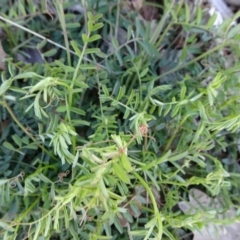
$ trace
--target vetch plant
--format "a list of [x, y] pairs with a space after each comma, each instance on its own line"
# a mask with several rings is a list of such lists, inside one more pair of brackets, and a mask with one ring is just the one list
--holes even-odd
[[[151, 36], [151, 25], [135, 17], [133, 12], [122, 11], [120, 2], [113, 1], [109, 11], [109, 1], [101, 1], [91, 0], [84, 14], [70, 11], [71, 1], [64, 3], [54, 0], [52, 20], [45, 13], [45, 7], [41, 6], [41, 13], [37, 12], [32, 1], [15, 4], [10, 12], [5, 7], [1, 25], [9, 36], [10, 45], [17, 50], [24, 44], [35, 44], [43, 59], [44, 63], [24, 64], [11, 58], [5, 58], [6, 70], [1, 72], [0, 99], [1, 132], [0, 163], [0, 234], [3, 239], [178, 239], [188, 239], [186, 227], [195, 233], [204, 229], [205, 221], [201, 216], [211, 217], [216, 205], [190, 218], [181, 213], [177, 207], [183, 199], [187, 201], [190, 187], [196, 187], [217, 199], [224, 198], [226, 211], [238, 208], [239, 168], [236, 160], [238, 156], [239, 108], [239, 63], [233, 61], [229, 68], [225, 68], [226, 59], [222, 53], [225, 47], [233, 51], [234, 58], [238, 57], [237, 45], [239, 37], [238, 26], [231, 27], [231, 21], [225, 20], [219, 28], [214, 27], [214, 15], [207, 23], [202, 20], [204, 13], [201, 8], [197, 8], [194, 16], [190, 17], [190, 9], [181, 1], [170, 6], [165, 2], [163, 15]], [[126, 29], [125, 43], [118, 40], [118, 28]], [[112, 40], [110, 53], [102, 47], [105, 39]], [[16, 38], [12, 38], [12, 26], [17, 28]], [[237, 218], [224, 220], [234, 225]], [[220, 46], [216, 44], [215, 38], [222, 38]], [[31, 39], [31, 34], [42, 39]], [[18, 21], [11, 21], [13, 15]], [[25, 39], [24, 31], [30, 37]], [[44, 22], [46, 26], [38, 24]]]

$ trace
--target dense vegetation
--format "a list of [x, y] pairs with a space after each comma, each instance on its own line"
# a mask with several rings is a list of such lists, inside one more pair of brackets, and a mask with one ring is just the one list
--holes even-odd
[[[0, 96], [0, 178], [0, 239], [98, 239], [192, 239], [192, 233], [211, 221], [214, 225], [236, 223], [239, 204], [239, 172], [238, 157], [240, 120], [239, 45], [239, 25], [231, 25], [231, 21], [227, 20], [219, 26], [214, 25], [215, 15], [207, 19], [205, 10], [198, 6], [193, 9], [182, 1], [177, 4], [170, 1], [159, 8], [157, 20], [146, 21], [139, 17], [139, 13], [122, 1], [91, 0], [82, 2], [81, 8], [76, 7], [74, 2], [50, 1], [15, 1], [1, 0], [1, 30], [2, 46], [7, 55], [5, 66], [1, 73]], [[187, 200], [191, 188], [197, 188], [209, 195], [224, 200], [220, 207], [199, 208], [193, 215], [184, 214], [177, 205], [183, 200]], [[216, 216], [217, 212], [223, 212], [235, 208], [236, 216], [219, 220]]]

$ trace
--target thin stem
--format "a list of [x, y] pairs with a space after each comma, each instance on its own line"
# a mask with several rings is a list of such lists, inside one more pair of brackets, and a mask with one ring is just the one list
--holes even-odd
[[[132, 63], [136, 71], [138, 80], [139, 80], [139, 84], [138, 89], [139, 87], [139, 92], [140, 94], [139, 93], [140, 99], [139, 101], [142, 102], [142, 84], [141, 79], [138, 68], [137, 67], [135, 63], [133, 61]], [[133, 80], [130, 90], [132, 89], [134, 85], [134, 81]]]
[[115, 37], [117, 40], [119, 25], [120, 11], [120, 0], [118, 0], [117, 9], [116, 21], [116, 25], [114, 26], [115, 28]]
[[[12, 25], [29, 33], [32, 34], [37, 37], [47, 41], [48, 42], [66, 51], [67, 51], [66, 47], [63, 46], [43, 36], [25, 27], [20, 25], [17, 23], [5, 18], [0, 15], [0, 19]], [[89, 62], [91, 62], [93, 61], [85, 57], [83, 57], [83, 59]], [[76, 55], [77, 57], [77, 53], [73, 52], [75, 51], [69, 50], [70, 53]], [[105, 69], [106, 70], [108, 69], [103, 65], [99, 64], [101, 68]], [[8, 35], [11, 36], [11, 34]]]
[[[126, 42], [115, 49], [113, 50], [115, 51], [113, 51], [107, 55], [107, 57], [103, 59], [100, 63], [104, 62], [104, 61], [112, 56], [115, 56], [115, 53], [122, 49], [124, 47], [128, 45], [133, 42], [133, 43], [138, 42], [141, 40], [143, 40], [142, 38], [136, 37], [138, 38], [134, 38]], [[100, 68], [102, 65], [97, 64], [99, 65]]]
[[[106, 124], [104, 122], [104, 115], [103, 110], [102, 101], [100, 97], [101, 95], [101, 91], [102, 87], [100, 82], [99, 77], [98, 71], [97, 70], [96, 76], [98, 87], [98, 93], [100, 106], [101, 116], [102, 122], [105, 126]], [[107, 126], [106, 125], [106, 130], [108, 139], [109, 139], [109, 135]]]
[[138, 114], [138, 112], [124, 104], [119, 101], [118, 101], [111, 97], [106, 97], [106, 99], [110, 99], [110, 100], [118, 102], [118, 104], [126, 108], [127, 109], [128, 109], [133, 113]]
[[[87, 23], [87, 19], [88, 21], [87, 16], [87, 7], [88, 7], [85, 0], [80, 1], [82, 2], [82, 6], [84, 10], [83, 12], [84, 14], [84, 22]], [[85, 30], [87, 33], [87, 24], [84, 24]]]
[[58, 0], [58, 3], [55, 3], [57, 10], [60, 22], [62, 27], [64, 38], [64, 40], [66, 48], [67, 53], [68, 65], [71, 66], [71, 62], [70, 51], [69, 42], [66, 28], [66, 24], [64, 14], [62, 3], [62, 0]]
[[[87, 43], [85, 43], [80, 56], [75, 70], [73, 76], [70, 86], [68, 102], [68, 110], [69, 112], [71, 108], [73, 103], [73, 91], [75, 83], [79, 70], [81, 64], [84, 57], [85, 52], [87, 47]], [[74, 156], [76, 152], [76, 136], [72, 136], [72, 149]], [[69, 123], [73, 129], [74, 131], [74, 127], [72, 126], [70, 112], [68, 114], [69, 119]], [[88, 39], [90, 36], [90, 32], [88, 32], [87, 37]]]
[[[87, 43], [85, 43], [80, 56], [75, 70], [74, 73], [70, 86], [71, 89], [69, 95], [69, 104], [70, 108], [72, 106], [72, 102], [73, 96], [72, 91], [74, 87], [75, 82], [78, 74], [78, 71], [82, 62], [83, 58], [85, 52], [87, 47]], [[89, 32], [87, 35], [87, 38], [89, 38], [90, 34]]]
[[162, 221], [160, 216], [158, 206], [157, 208], [157, 203], [153, 194], [147, 183], [145, 181], [137, 172], [133, 171], [133, 175], [137, 178], [144, 187], [149, 195], [150, 198], [152, 202], [154, 210], [154, 212], [158, 222], [158, 226], [159, 230], [158, 237], [157, 239], [162, 239], [162, 235], [163, 231]]
[[[19, 216], [18, 217], [15, 222], [20, 223], [22, 220], [23, 219], [30, 213], [35, 206], [39, 203], [40, 197], [41, 196], [39, 196], [26, 211]], [[20, 224], [18, 224], [14, 223], [16, 224], [15, 235], [16, 236], [18, 232], [18, 230], [20, 226]]]
[[58, 161], [58, 159], [49, 152], [45, 147], [38, 143], [34, 136], [28, 131], [27, 130], [18, 119], [15, 115], [14, 113], [6, 101], [4, 101], [3, 105], [4, 105], [11, 116], [16, 123], [22, 130], [25, 134], [29, 136], [33, 141], [34, 142], [36, 143], [38, 147], [42, 149], [45, 153], [55, 160]]
[[191, 64], [195, 63], [196, 62], [218, 50], [223, 48], [225, 45], [225, 43], [223, 43], [213, 48], [199, 56], [193, 59], [182, 65], [179, 65], [172, 69], [160, 75], [159, 78], [160, 79], [165, 76], [177, 71], [190, 65]]
[[[157, 40], [160, 35], [160, 32], [161, 34], [163, 28], [166, 21], [169, 16], [170, 10], [168, 10], [167, 10], [162, 17], [160, 22], [158, 24], [152, 36], [149, 41], [150, 44], [155, 44]], [[173, 5], [175, 1], [172, 1], [170, 8], [171, 9], [171, 8]]]
[[179, 130], [179, 128], [180, 130], [183, 124], [187, 118], [186, 118], [182, 119], [182, 120], [178, 126], [174, 131], [174, 133], [172, 133], [170, 138], [167, 143], [164, 149], [164, 152], [167, 152], [169, 149], [172, 143], [175, 138], [176, 135]]

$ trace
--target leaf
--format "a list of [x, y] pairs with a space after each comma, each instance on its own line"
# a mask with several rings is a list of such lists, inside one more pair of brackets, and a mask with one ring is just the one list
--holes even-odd
[[87, 70], [96, 70], [97, 66], [93, 64], [81, 64], [80, 67], [80, 69]]
[[217, 18], [217, 15], [215, 14], [213, 14], [209, 19], [206, 25], [207, 28], [212, 28]]
[[76, 22], [72, 23], [68, 23], [66, 24], [66, 28], [67, 28], [71, 29], [80, 27], [80, 23]]
[[88, 42], [93, 42], [97, 40], [101, 39], [101, 35], [95, 34], [97, 35], [91, 36], [88, 40]]
[[63, 113], [61, 112], [66, 112], [67, 111], [67, 107], [65, 106], [59, 106], [56, 110], [56, 112]]
[[13, 76], [13, 80], [22, 79], [28, 78], [32, 78], [36, 77], [39, 78], [43, 78], [43, 77], [39, 75], [34, 72], [24, 72], [26, 73], [21, 73], [17, 75], [14, 77]]
[[30, 178], [27, 178], [25, 181], [25, 194], [27, 195], [28, 192], [34, 193], [36, 190], [35, 186], [33, 185]]
[[78, 162], [79, 158], [79, 151], [77, 151], [76, 156], [75, 155], [73, 163], [72, 168], [75, 168]]
[[119, 52], [115, 52], [115, 54], [119, 62], [120, 66], [124, 65], [123, 64], [123, 61], [121, 56]]
[[5, 184], [10, 181], [7, 179], [0, 179], [0, 186]]
[[176, 105], [173, 109], [171, 113], [171, 117], [175, 117], [178, 113], [180, 109], [180, 106], [178, 105]]
[[2, 96], [10, 87], [12, 83], [12, 80], [7, 80], [3, 82], [0, 87], [0, 96]]
[[86, 34], [84, 33], [83, 32], [82, 37], [84, 44], [88, 43], [88, 38]]
[[81, 109], [73, 107], [72, 108], [71, 106], [70, 111], [80, 115], [84, 115], [83, 116], [85, 115], [85, 111], [84, 111]]
[[59, 60], [55, 60], [55, 63], [67, 72], [74, 72], [75, 70], [75, 68], [70, 66], [65, 65], [61, 62]]
[[152, 58], [159, 57], [160, 57], [159, 51], [152, 45], [148, 42], [146, 41], [143, 42], [139, 41], [139, 44], [144, 48], [148, 55], [152, 57]]
[[229, 39], [233, 38], [237, 35], [239, 35], [240, 29], [240, 25], [238, 24], [232, 28], [228, 33], [227, 38]]
[[86, 49], [84, 53], [85, 54], [93, 54], [101, 52], [102, 51], [98, 48], [88, 48], [90, 49]]
[[107, 56], [108, 55], [102, 52], [97, 52], [96, 55], [101, 58], [106, 58]]
[[90, 126], [90, 122], [84, 121], [86, 120], [75, 119], [73, 120], [72, 121], [73, 126], [79, 126], [83, 125], [86, 126]]
[[37, 44], [37, 49], [41, 49], [42, 48], [46, 45], [47, 41], [45, 38], [44, 40]]
[[1, 220], [0, 221], [0, 227], [7, 231], [14, 232], [14, 230], [10, 225], [6, 223]]
[[[85, 113], [83, 110], [82, 110], [78, 108], [72, 107], [71, 106], [70, 111], [76, 113], [80, 115], [83, 115], [84, 117]], [[67, 107], [65, 106], [60, 106], [55, 110], [60, 113], [64, 113], [67, 112]]]
[[81, 55], [81, 51], [78, 47], [76, 42], [74, 41], [72, 41], [70, 42], [75, 52], [78, 56], [79, 58]]
[[101, 178], [99, 182], [99, 184], [101, 191], [105, 198], [109, 198], [109, 193], [108, 195], [107, 189], [102, 178]]
[[132, 34], [133, 29], [132, 31], [132, 26], [130, 25], [128, 25], [127, 30], [127, 40], [128, 42], [131, 38]]
[[132, 168], [131, 164], [127, 156], [123, 153], [121, 156], [121, 162], [124, 168], [127, 172], [129, 172], [133, 169]]
[[149, 69], [148, 67], [143, 70], [142, 71], [139, 76], [141, 78], [146, 77], [144, 76], [148, 73]]
[[120, 46], [119, 45], [118, 41], [116, 37], [112, 37], [112, 43], [114, 48], [116, 49]]
[[52, 181], [46, 177], [46, 176], [41, 173], [40, 173], [38, 177], [39, 177], [39, 179], [46, 183], [52, 183]]
[[48, 215], [46, 219], [45, 225], [46, 224], [44, 231], [44, 237], [48, 237], [46, 236], [48, 235], [51, 224], [51, 215]]
[[79, 240], [78, 234], [77, 233], [74, 228], [73, 228], [71, 224], [70, 223], [69, 230], [74, 240]]
[[93, 32], [92, 31], [93, 25], [93, 21], [89, 19], [87, 23], [88, 28], [87, 28], [89, 33]]
[[10, 150], [16, 151], [14, 150], [16, 150], [14, 146], [10, 143], [5, 141], [3, 144], [4, 147]]
[[6, 53], [5, 53], [3, 48], [2, 47], [1, 40], [0, 42], [0, 69], [3, 70], [5, 69], [5, 65], [3, 61], [6, 56]]
[[40, 233], [40, 231], [42, 227], [41, 223], [42, 225], [42, 221], [40, 221], [35, 225], [37, 225], [35, 231], [34, 235], [33, 240], [37, 240]]
[[92, 12], [88, 11], [87, 13], [88, 19], [92, 21], [93, 19], [93, 17]]
[[22, 147], [22, 143], [21, 139], [18, 135], [14, 134], [12, 137], [12, 138], [14, 141], [18, 146], [20, 149]]
[[18, 7], [20, 13], [21, 11], [21, 15], [26, 15], [27, 14], [25, 10], [25, 7], [23, 6], [24, 5], [19, 2]]
[[28, 145], [29, 143], [29, 139], [26, 137], [24, 137], [21, 139], [24, 144]]
[[203, 18], [202, 17], [202, 10], [200, 6], [196, 6], [196, 24], [197, 26], [200, 25]]
[[130, 182], [129, 176], [128, 175], [125, 171], [118, 163], [114, 162], [113, 161], [113, 166], [114, 172], [119, 178], [121, 180], [124, 182], [129, 184]]
[[198, 106], [199, 112], [201, 119], [202, 119], [207, 122], [208, 120], [208, 118], [204, 107], [202, 103], [201, 102], [200, 100], [198, 103]]
[[186, 23], [189, 23], [190, 19], [190, 11], [188, 3], [185, 3], [185, 19]]
[[188, 151], [181, 153], [168, 158], [168, 161], [171, 162], [179, 160], [187, 156], [188, 155]]
[[102, 23], [99, 23], [95, 24], [92, 28], [92, 32], [97, 30], [103, 27], [105, 25]]
[[52, 49], [48, 51], [43, 54], [44, 57], [51, 57], [57, 53], [57, 49], [55, 48], [56, 49]]
[[166, 116], [169, 112], [171, 109], [172, 105], [170, 104], [169, 103], [164, 112], [164, 116]]

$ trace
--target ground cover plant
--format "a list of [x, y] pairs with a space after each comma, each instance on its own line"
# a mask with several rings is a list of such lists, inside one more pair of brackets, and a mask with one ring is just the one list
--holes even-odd
[[[1, 10], [1, 40], [5, 59], [1, 65], [0, 108], [1, 135], [0, 140], [0, 239], [142, 239], [196, 239], [196, 235], [206, 239], [206, 226], [211, 223], [211, 234], [217, 239], [213, 228], [235, 227], [239, 218], [239, 172], [238, 157], [240, 117], [239, 94], [240, 87], [239, 80], [239, 25], [232, 25], [233, 19], [226, 19], [218, 28], [214, 24], [216, 16], [209, 17], [202, 6], [192, 6], [183, 1], [166, 1], [160, 5], [149, 3], [144, 9], [141, 2], [131, 4], [127, 1], [48, 1], [14, 1], [2, 0], [0, 4]], [[197, 188], [207, 200], [207, 205], [200, 201], [196, 204], [191, 193]], [[218, 199], [217, 206], [210, 203], [212, 199]], [[188, 211], [190, 202], [194, 210]], [[147, 9], [153, 10], [149, 17]], [[229, 212], [225, 217], [216, 218]], [[238, 13], [233, 18], [237, 20]]]

